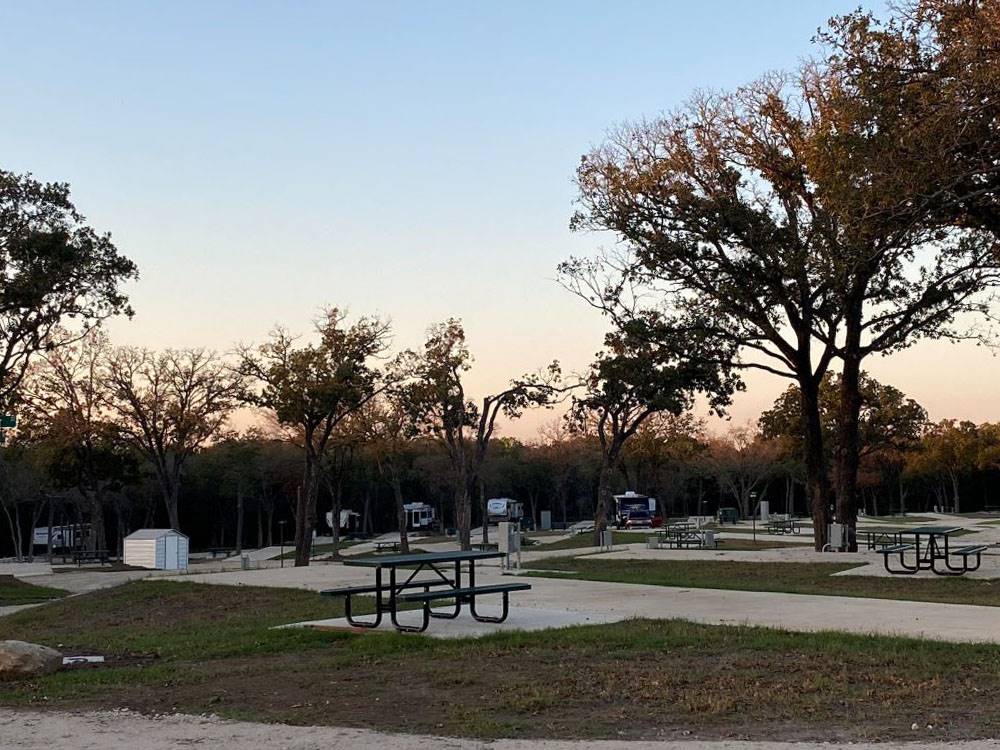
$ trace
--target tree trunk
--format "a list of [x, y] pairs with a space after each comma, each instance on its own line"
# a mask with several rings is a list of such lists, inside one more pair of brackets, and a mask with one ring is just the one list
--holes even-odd
[[818, 384], [811, 377], [799, 381], [800, 397], [801, 426], [804, 443], [804, 460], [806, 472], [805, 484], [808, 502], [812, 515], [815, 549], [821, 552], [827, 541], [827, 527], [829, 515], [830, 493], [823, 442], [822, 424], [820, 418]]
[[466, 462], [466, 455], [460, 451], [457, 455], [453, 455], [452, 459], [455, 479], [454, 495], [455, 499], [455, 523], [461, 550], [466, 551], [471, 550], [471, 494], [470, 479]]
[[46, 555], [49, 562], [52, 563], [53, 540], [52, 527], [53, 529], [55, 514], [55, 502], [50, 501], [49, 505], [48, 522], [48, 533]]
[[857, 551], [856, 529], [857, 515], [857, 484], [860, 456], [859, 420], [862, 403], [860, 388], [860, 357], [856, 352], [860, 344], [860, 333], [854, 326], [848, 325], [840, 387], [840, 411], [838, 429], [839, 437], [836, 456], [836, 522], [847, 527], [847, 551]]
[[333, 482], [328, 482], [328, 491], [330, 492], [332, 501], [331, 546], [331, 558], [338, 559], [340, 555], [339, 551], [340, 547], [340, 526], [341, 504], [341, 494], [339, 488], [335, 486]]
[[19, 540], [19, 533], [16, 529], [14, 520], [10, 513], [9, 506], [5, 503], [1, 503], [11, 532], [11, 537], [14, 547], [15, 559], [17, 562], [21, 562], [21, 556]]
[[307, 436], [306, 456], [303, 474], [303, 480], [298, 490], [295, 507], [295, 533], [294, 537], [295, 555], [294, 566], [299, 567], [309, 565], [310, 557], [312, 530], [315, 526], [316, 504], [316, 475], [315, 459], [310, 445], [312, 436]]
[[244, 524], [244, 511], [245, 507], [242, 487], [237, 486], [237, 516], [236, 531], [235, 548], [237, 555], [242, 552]]
[[168, 518], [168, 522], [171, 529], [180, 530], [178, 505], [179, 503], [179, 487], [178, 483], [167, 480], [162, 480], [161, 485], [164, 503]]
[[401, 483], [397, 477], [393, 476], [391, 482], [394, 496], [398, 529], [400, 538], [400, 550], [404, 553], [409, 553], [409, 544], [406, 520], [406, 512], [404, 506], [404, 500], [401, 488]]
[[483, 544], [489, 544], [488, 523], [487, 500], [486, 498], [485, 485], [481, 478], [478, 481], [478, 485], [480, 500], [480, 504], [482, 516], [482, 540]]
[[611, 483], [613, 468], [611, 459], [606, 453], [602, 458], [598, 481], [597, 496], [597, 505], [594, 522], [595, 532], [595, 546], [600, 546], [601, 538], [601, 532], [608, 528], [608, 516], [613, 500], [611, 496]]

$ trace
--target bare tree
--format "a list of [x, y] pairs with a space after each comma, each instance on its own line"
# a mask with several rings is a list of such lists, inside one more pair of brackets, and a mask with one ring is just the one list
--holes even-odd
[[727, 437], [710, 441], [708, 450], [702, 457], [705, 466], [716, 479], [721, 490], [731, 496], [738, 506], [743, 517], [749, 517], [754, 511], [752, 499], [766, 492], [768, 483], [776, 475], [781, 454], [781, 445], [776, 441], [765, 440], [757, 433], [747, 428], [732, 430]]
[[243, 387], [241, 376], [228, 367], [215, 352], [202, 349], [168, 350], [158, 353], [145, 349], [123, 347], [111, 351], [106, 366], [106, 394], [121, 429], [135, 447], [150, 463], [157, 479], [171, 528], [180, 529], [178, 501], [184, 467], [190, 456], [215, 437], [236, 406]]
[[[403, 390], [403, 400], [413, 422], [421, 431], [434, 437], [446, 449], [453, 471], [457, 529], [462, 549], [471, 549], [471, 499], [479, 482], [481, 470], [499, 415], [515, 420], [529, 407], [552, 406], [569, 387], [560, 386], [561, 371], [557, 362], [550, 364], [543, 372], [527, 374], [510, 382], [509, 387], [497, 393], [485, 396], [479, 404], [467, 398], [461, 375], [471, 367], [472, 356], [466, 343], [464, 330], [459, 319], [450, 319], [430, 329], [423, 351], [418, 354], [410, 352], [405, 356], [406, 367], [413, 379]], [[486, 522], [484, 517], [484, 539]]]
[[266, 342], [256, 347], [240, 347], [241, 372], [255, 382], [255, 388], [247, 395], [249, 402], [269, 410], [303, 451], [303, 476], [295, 507], [295, 565], [308, 566], [312, 534], [317, 520], [317, 495], [321, 477], [323, 456], [338, 425], [382, 392], [387, 384], [386, 373], [375, 366], [374, 360], [387, 352], [390, 323], [374, 317], [363, 317], [350, 325], [345, 325], [347, 314], [338, 308], [329, 308], [315, 325], [318, 342], [302, 344], [284, 329], [276, 328]]

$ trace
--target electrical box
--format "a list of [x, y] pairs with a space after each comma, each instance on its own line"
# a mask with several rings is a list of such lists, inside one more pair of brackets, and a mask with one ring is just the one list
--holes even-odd
[[828, 545], [832, 551], [841, 551], [846, 549], [848, 540], [847, 537], [847, 526], [844, 524], [828, 524]]
[[519, 523], [505, 521], [498, 524], [498, 551], [505, 553], [503, 560], [503, 566], [507, 569], [515, 569], [520, 568], [521, 556], [521, 532]]
[[540, 511], [540, 526], [541, 530], [546, 531], [551, 530], [552, 526], [551, 511], [547, 510]]

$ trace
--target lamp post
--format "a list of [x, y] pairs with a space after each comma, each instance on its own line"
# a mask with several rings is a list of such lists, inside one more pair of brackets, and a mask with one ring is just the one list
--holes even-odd
[[751, 491], [750, 495], [752, 511], [753, 537], [754, 547], [756, 547], [756, 517], [757, 513], [756, 500], [758, 493], [755, 491]]
[[279, 553], [280, 567], [283, 568], [284, 566], [284, 526], [286, 522], [285, 520], [279, 520], [279, 535], [280, 555]]

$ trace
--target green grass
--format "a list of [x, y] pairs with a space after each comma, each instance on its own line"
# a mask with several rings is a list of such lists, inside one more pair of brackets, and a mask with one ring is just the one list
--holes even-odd
[[592, 557], [579, 558], [565, 557], [529, 563], [524, 567], [542, 569], [532, 575], [612, 582], [680, 587], [840, 596], [1000, 606], [1000, 582], [967, 578], [920, 578], [853, 576], [833, 576], [839, 572], [860, 566], [852, 563], [744, 562], [713, 560], [652, 561], [640, 560], [611, 560]]
[[644, 620], [534, 632], [504, 632], [477, 639], [444, 640], [394, 634], [270, 630], [271, 624], [337, 615], [339, 603], [302, 590], [220, 586], [146, 581], [51, 603], [0, 620], [0, 635], [113, 656], [107, 667], [67, 670], [50, 676], [8, 683], [0, 693], [0, 705], [66, 711], [126, 708], [148, 713], [211, 711], [225, 717], [296, 724], [330, 724], [452, 736], [646, 739], [807, 739], [832, 741], [926, 739], [910, 731], [912, 721], [935, 724], [934, 740], [994, 737], [1000, 730], [1000, 651], [994, 647], [827, 633], [797, 634], [765, 629]]
[[730, 538], [717, 540], [717, 550], [744, 551], [793, 548], [810, 548], [808, 544], [785, 541], [781, 536], [758, 535], [757, 539]]
[[13, 577], [14, 576], [0, 576], [0, 606], [7, 606], [38, 603], [65, 596], [69, 593], [61, 589], [34, 585]]
[[329, 641], [329, 637], [307, 630], [270, 630], [271, 626], [296, 621], [343, 616], [342, 602], [305, 591], [251, 587], [198, 586], [193, 584], [164, 581], [143, 581], [51, 603], [38, 610], [25, 610], [0, 619], [0, 639], [21, 637], [28, 631], [32, 641], [121, 656], [136, 653], [150, 654], [158, 658], [208, 659], [267, 653], [298, 645], [317, 646]]

